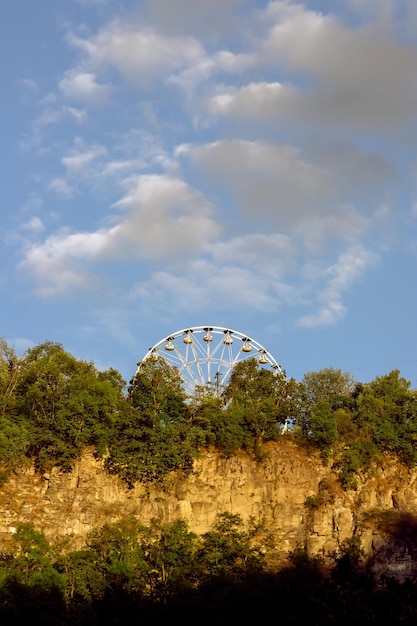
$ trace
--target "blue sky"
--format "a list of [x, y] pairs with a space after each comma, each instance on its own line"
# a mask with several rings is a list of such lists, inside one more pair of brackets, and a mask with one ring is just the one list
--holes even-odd
[[103, 368], [116, 367], [128, 381], [147, 349], [176, 330], [205, 324], [232, 328], [252, 337], [269, 350], [290, 376], [301, 379], [304, 373], [327, 367], [342, 368], [363, 383], [396, 368], [417, 387], [417, 187], [417, 3], [413, 0], [263, 1], [247, 0], [3, 0], [1, 8], [2, 121], [1, 162], [1, 335], [20, 352], [46, 340], [62, 343], [66, 350]]

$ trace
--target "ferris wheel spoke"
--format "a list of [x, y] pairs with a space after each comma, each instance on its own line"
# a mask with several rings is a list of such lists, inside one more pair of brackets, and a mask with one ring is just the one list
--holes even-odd
[[185, 371], [190, 378], [195, 384], [200, 384], [198, 383], [204, 380], [203, 374], [199, 368], [196, 369], [200, 375], [200, 381], [195, 373], [192, 367], [192, 363], [182, 353], [175, 343], [175, 352], [179, 359], [181, 363], [180, 372], [184, 372]]
[[162, 358], [170, 365], [177, 368], [183, 381], [183, 388], [189, 396], [195, 393], [197, 387], [210, 385], [216, 394], [221, 394], [230, 377], [234, 367], [240, 362], [253, 358], [257, 358], [259, 367], [266, 367], [270, 369], [276, 374], [283, 375], [281, 367], [267, 350], [259, 343], [238, 331], [221, 327], [209, 326], [199, 326], [178, 331], [160, 341], [150, 349], [138, 366], [137, 374], [140, 370], [141, 364], [149, 358]]
[[230, 360], [227, 366], [227, 368], [226, 373], [225, 371], [222, 381], [227, 381], [232, 371], [235, 366], [239, 361], [239, 356], [244, 353], [242, 353], [240, 349], [234, 357], [233, 355], [233, 359]]
[[[227, 345], [223, 343], [221, 353], [218, 362], [218, 371], [220, 378], [221, 383], [223, 386], [223, 381], [227, 378], [230, 367], [230, 363], [233, 359], [233, 354], [231, 345]], [[221, 371], [222, 367], [227, 369], [225, 373]]]
[[205, 380], [204, 373], [202, 369], [200, 360], [198, 356], [196, 348], [193, 341], [190, 347], [191, 350], [193, 354], [195, 366], [199, 376], [199, 382], [200, 386], [205, 384]]

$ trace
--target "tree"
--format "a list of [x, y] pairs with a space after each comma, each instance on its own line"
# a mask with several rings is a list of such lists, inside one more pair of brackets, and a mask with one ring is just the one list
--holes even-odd
[[119, 415], [114, 428], [113, 437], [109, 444], [109, 453], [105, 460], [105, 467], [112, 473], [119, 475], [131, 489], [136, 481], [148, 482], [147, 481], [163, 480], [168, 473], [175, 470], [191, 471], [193, 463], [193, 458], [197, 452], [193, 445], [192, 433], [188, 430], [185, 422], [150, 425], [147, 416], [143, 416], [139, 410], [129, 406]]
[[130, 383], [128, 391], [128, 397], [131, 405], [139, 410], [144, 418], [148, 419], [150, 425], [165, 424], [183, 419], [188, 409], [185, 403], [186, 396], [181, 384], [181, 379], [178, 369], [171, 366], [163, 359], [155, 359], [149, 358], [142, 363], [140, 369]]
[[106, 373], [97, 371], [93, 364], [77, 359], [64, 350], [60, 344], [47, 342], [27, 351], [23, 361], [22, 372], [16, 386], [17, 401], [15, 410], [26, 423], [30, 438], [27, 454], [35, 458], [38, 469], [45, 469], [55, 464], [66, 470], [70, 469], [75, 459], [79, 457], [85, 446], [94, 444], [99, 452], [104, 452], [111, 432], [113, 421], [125, 402], [123, 395], [124, 382], [113, 369]]
[[186, 397], [181, 385], [181, 380], [178, 370], [172, 367], [162, 359], [148, 359], [142, 365], [139, 371], [130, 383], [128, 394], [128, 404], [115, 422], [113, 439], [109, 446], [109, 455], [104, 463], [111, 472], [119, 474], [131, 488], [136, 480], [149, 481], [163, 479], [168, 472], [178, 469], [189, 471], [192, 467], [192, 461], [197, 452], [190, 422], [190, 410], [185, 401]]
[[58, 557], [55, 566], [57, 570], [61, 575], [63, 579], [63, 594], [68, 605], [76, 603], [83, 605], [102, 599], [109, 585], [105, 571], [99, 567], [97, 555], [92, 549], [85, 549], [62, 554]]
[[[90, 532], [88, 539], [88, 549], [94, 556], [94, 566], [101, 582], [98, 588], [94, 590], [89, 582], [89, 588], [95, 595], [102, 594], [108, 588], [116, 588], [131, 592], [143, 593], [148, 583], [149, 571], [144, 559], [144, 551], [142, 545], [142, 536], [147, 533], [147, 529], [136, 519], [129, 517], [120, 520], [113, 524], [107, 524], [100, 528]], [[90, 567], [89, 560], [85, 557], [82, 564], [87, 567], [84, 573], [89, 576]]]
[[224, 423], [224, 401], [222, 397], [213, 395], [212, 390], [209, 390], [205, 387], [200, 387], [196, 389], [196, 393], [190, 400], [189, 406], [190, 414], [190, 426], [194, 445], [198, 448], [214, 444], [220, 447], [218, 435], [218, 425]]
[[366, 386], [376, 398], [383, 400], [387, 417], [391, 421], [399, 425], [408, 425], [416, 429], [417, 411], [417, 397], [410, 389], [411, 383], [401, 376], [399, 370], [393, 370], [389, 374], [376, 378]]
[[10, 563], [8, 574], [9, 579], [13, 579], [24, 585], [42, 587], [46, 589], [59, 588], [61, 591], [63, 587], [63, 578], [54, 566], [54, 553], [49, 543], [42, 532], [37, 530], [30, 524], [22, 524], [17, 527], [16, 532], [13, 536], [14, 549], [13, 552], [13, 559]]
[[[143, 526], [134, 518], [126, 518], [114, 524], [104, 526], [90, 533], [88, 543], [89, 552], [94, 555], [93, 559], [101, 584], [101, 595], [105, 589], [121, 590], [147, 596], [154, 601], [166, 601], [169, 596], [183, 591], [196, 583], [200, 570], [197, 558], [200, 541], [197, 535], [189, 531], [187, 524], [184, 520], [178, 520], [166, 525], [155, 519], [147, 526]], [[86, 598], [89, 591], [84, 585]], [[75, 587], [79, 586], [79, 581], [75, 581]], [[73, 562], [77, 553], [73, 553]], [[89, 566], [85, 573], [89, 574]]]
[[288, 419], [289, 400], [289, 386], [284, 376], [278, 375], [270, 370], [259, 368], [256, 359], [249, 359], [239, 363], [234, 367], [224, 393], [224, 398], [227, 405], [226, 415], [232, 416], [236, 421], [240, 421], [246, 434], [246, 447], [256, 448], [264, 442], [276, 438], [280, 433], [280, 427]]
[[410, 383], [400, 376], [397, 369], [387, 375], [376, 378], [368, 384], [357, 384], [352, 395], [353, 402], [349, 414], [343, 409], [339, 409], [334, 412], [339, 434], [343, 440], [344, 446], [337, 464], [341, 481], [344, 486], [355, 486], [355, 475], [360, 471], [366, 471], [381, 453], [386, 452], [396, 455], [404, 464], [413, 465], [417, 460], [417, 454], [415, 448], [415, 438], [417, 434], [417, 406], [415, 392], [410, 391]]
[[350, 398], [355, 386], [355, 380], [350, 374], [339, 369], [329, 368], [325, 368], [316, 372], [309, 372], [304, 375], [301, 384], [305, 402], [310, 406], [321, 400], [329, 400], [334, 404], [341, 404], [341, 400]]
[[230, 575], [238, 577], [245, 573], [255, 570], [261, 567], [263, 563], [263, 555], [252, 545], [250, 533], [243, 530], [243, 522], [240, 515], [227, 512], [223, 512], [219, 516], [212, 530], [203, 535], [203, 544], [199, 552], [199, 561], [205, 577], [212, 577]]
[[328, 453], [330, 448], [336, 441], [338, 437], [336, 421], [329, 400], [318, 400], [312, 407], [310, 412], [309, 423], [310, 430], [309, 434], [309, 438], [324, 454]]
[[192, 588], [198, 581], [200, 570], [200, 564], [198, 558], [198, 549], [200, 545], [200, 540], [195, 533], [189, 531], [187, 523], [183, 520], [177, 520], [165, 526], [159, 520], [152, 520], [150, 527], [142, 534], [141, 543], [148, 574], [148, 584], [152, 599], [165, 602], [171, 596], [185, 591]]
[[29, 442], [29, 438], [26, 425], [16, 410], [18, 396], [16, 391], [19, 379], [22, 374], [22, 361], [16, 354], [15, 350], [7, 344], [6, 340], [0, 339], [0, 465], [0, 485], [12, 470], [23, 463]]
[[[313, 431], [312, 419], [317, 424], [317, 419], [323, 412], [324, 406], [328, 406], [330, 410], [328, 413], [329, 418], [333, 411], [340, 409], [351, 410], [354, 403], [352, 398], [352, 394], [355, 387], [355, 383], [353, 378], [349, 373], [343, 372], [339, 369], [327, 368], [314, 372], [306, 373], [300, 383], [297, 384], [294, 390], [294, 402], [297, 406], [297, 413], [295, 421], [304, 438], [309, 439]], [[320, 435], [316, 440], [317, 444], [321, 437]], [[332, 424], [331, 429], [335, 430]], [[344, 420], [346, 423], [346, 414]]]
[[417, 460], [417, 454], [414, 440], [417, 434], [417, 401], [415, 393], [410, 390], [410, 383], [405, 379], [401, 377], [398, 370], [394, 370], [387, 375], [381, 377], [377, 377], [372, 381], [359, 389], [356, 396], [356, 410], [355, 419], [360, 429], [361, 436], [366, 437], [374, 442], [380, 451], [388, 451], [397, 454], [402, 461], [409, 465], [413, 465]]
[[21, 361], [17, 356], [14, 348], [10, 347], [5, 340], [0, 338], [0, 417], [4, 418], [8, 412], [15, 404], [15, 392], [19, 376], [21, 372]]

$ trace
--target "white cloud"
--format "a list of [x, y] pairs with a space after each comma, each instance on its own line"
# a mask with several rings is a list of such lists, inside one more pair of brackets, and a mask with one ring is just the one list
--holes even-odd
[[38, 84], [32, 79], [26, 78], [22, 78], [17, 80], [17, 83], [24, 88], [32, 92], [38, 92], [39, 88]]
[[215, 304], [217, 311], [225, 311], [243, 307], [247, 310], [260, 311], [264, 309], [275, 310], [279, 307], [279, 302], [271, 288], [271, 283], [265, 277], [261, 277], [248, 268], [233, 266], [218, 267], [209, 263], [199, 262], [186, 273], [177, 274], [167, 271], [154, 272], [149, 279], [135, 285], [132, 295], [142, 309], [163, 312], [174, 310], [189, 314], [207, 311]]
[[237, 73], [239, 74], [248, 69], [252, 68], [256, 62], [255, 56], [251, 53], [234, 53], [228, 50], [222, 50], [214, 55], [214, 60], [216, 65], [219, 70], [230, 73]]
[[187, 35], [180, 37], [167, 35], [163, 36], [151, 28], [140, 28], [114, 21], [89, 40], [82, 39], [74, 35], [70, 36], [69, 41], [86, 53], [84, 64], [96, 70], [108, 66], [115, 68], [132, 83], [144, 87], [149, 87], [158, 80], [191, 65], [198, 64], [204, 56], [204, 50], [200, 43], [193, 37]]
[[19, 210], [24, 213], [36, 211], [37, 213], [42, 207], [43, 203], [43, 199], [38, 193], [32, 192], [25, 201]]
[[[91, 104], [108, 104], [110, 93], [121, 93], [120, 103], [113, 97], [110, 124], [96, 143], [77, 137], [71, 149], [65, 148], [60, 159], [64, 175], [52, 177], [48, 187], [65, 198], [81, 191], [81, 183], [105, 189], [106, 182], [123, 188], [125, 196], [111, 207], [115, 210], [92, 232], [63, 231], [50, 235], [40, 244], [28, 246], [22, 267], [34, 277], [42, 294], [51, 295], [96, 284], [101, 265], [130, 263], [139, 269], [135, 297], [154, 306], [202, 310], [214, 302], [225, 308], [245, 307], [258, 311], [314, 301], [316, 310], [300, 319], [300, 324], [309, 327], [334, 323], [345, 314], [344, 294], [372, 262], [371, 255], [358, 243], [375, 224], [375, 208], [394, 203], [383, 191], [389, 187], [392, 195], [399, 178], [395, 165], [390, 165], [390, 133], [417, 115], [416, 50], [401, 43], [387, 24], [392, 18], [388, 1], [384, 26], [369, 13], [369, 22], [360, 27], [289, 1], [251, 3], [251, 15], [246, 14], [245, 28], [228, 33], [225, 25], [239, 19], [239, 0], [203, 0], [191, 4], [186, 0], [148, 0], [130, 20], [115, 19], [91, 36], [86, 26], [68, 39], [80, 52], [79, 63], [61, 74], [58, 95], [50, 93], [34, 126], [34, 135], [42, 139], [47, 128], [67, 119], [95, 124], [84, 109], [60, 105], [60, 98]], [[159, 130], [161, 137], [146, 134], [139, 124]], [[186, 97], [174, 98], [172, 84], [179, 85]], [[299, 275], [301, 267], [310, 268], [310, 281]], [[126, 94], [116, 83], [118, 75], [126, 84]], [[216, 39], [214, 24], [225, 19]], [[218, 204], [216, 216], [209, 198]], [[196, 190], [199, 184], [208, 197]], [[113, 128], [126, 131], [117, 135]]]
[[63, 95], [69, 98], [91, 104], [102, 104], [107, 101], [111, 91], [110, 85], [96, 83], [96, 75], [92, 72], [83, 72], [76, 69], [67, 71], [58, 85]]
[[248, 118], [254, 121], [265, 121], [270, 123], [295, 124], [302, 128], [320, 126], [325, 130], [342, 134], [351, 131], [370, 133], [375, 132], [386, 134], [403, 126], [416, 117], [417, 99], [414, 77], [417, 72], [417, 58], [412, 47], [397, 41], [391, 30], [383, 29], [374, 24], [354, 29], [346, 26], [337, 18], [306, 9], [303, 5], [284, 2], [272, 2], [264, 12], [265, 23], [268, 27], [266, 36], [258, 41], [258, 46], [251, 55], [259, 72], [281, 74], [286, 77], [286, 82], [273, 81], [245, 82], [239, 86], [224, 86], [213, 93], [206, 102], [206, 109], [209, 114]]
[[[65, 96], [86, 102], [101, 101], [108, 96], [110, 84], [100, 84], [99, 77], [113, 67], [133, 85], [148, 89], [157, 84], [162, 87], [165, 81], [179, 85], [189, 95], [195, 95], [197, 86], [202, 86], [205, 93], [213, 93], [206, 106], [211, 114], [235, 116], [248, 116], [256, 120], [275, 120], [342, 131], [386, 132], [399, 127], [416, 116], [417, 96], [414, 78], [417, 71], [417, 59], [412, 47], [398, 40], [394, 28], [384, 27], [374, 17], [367, 23], [355, 27], [334, 16], [309, 9], [303, 4], [284, 0], [270, 2], [265, 8], [254, 12], [255, 22], [239, 29], [228, 47], [212, 46], [209, 53], [202, 44], [204, 32], [211, 30], [207, 22], [215, 20], [217, 2], [200, 2], [192, 6], [184, 0], [156, 0], [148, 4], [148, 15], [128, 21], [115, 20], [102, 28], [93, 36], [86, 39], [71, 33], [68, 40], [82, 51], [84, 57], [78, 66], [67, 71], [59, 85]], [[220, 88], [212, 82], [221, 73], [240, 76], [240, 85]], [[240, 2], [222, 0], [221, 20], [232, 19], [233, 9]], [[245, 81], [246, 71], [251, 75], [276, 75], [276, 80]], [[202, 127], [201, 111], [194, 110], [192, 114]], [[417, 14], [410, 2], [406, 14]], [[388, 23], [393, 23], [391, 11], [387, 9]], [[196, 99], [191, 105], [196, 109], [200, 107]], [[285, 76], [285, 84], [278, 80], [280, 75]]]
[[186, 258], [203, 249], [207, 243], [215, 238], [219, 231], [217, 224], [211, 218], [212, 208], [203, 196], [189, 187], [180, 179], [167, 176], [151, 176], [132, 177], [128, 194], [115, 205], [129, 214], [130, 218], [120, 224], [125, 244], [129, 242], [135, 249], [139, 238], [141, 246], [140, 255], [149, 258]]
[[85, 121], [85, 120], [87, 116], [87, 112], [86, 111], [82, 109], [78, 109], [74, 107], [67, 106], [63, 108], [63, 113], [67, 114], [73, 118], [77, 124], [80, 124]]
[[179, 150], [183, 157], [190, 157], [210, 179], [223, 186], [232, 195], [238, 219], [244, 219], [247, 225], [262, 231], [265, 227], [275, 228], [280, 232], [296, 233], [311, 249], [321, 245], [324, 237], [330, 236], [347, 237], [358, 234], [362, 227], [362, 219], [355, 209], [339, 202], [338, 179], [329, 167], [317, 165], [304, 158], [301, 152], [292, 147], [260, 141], [226, 140], [200, 146], [181, 146]]
[[87, 148], [82, 141], [78, 141], [79, 147], [72, 150], [69, 155], [62, 158], [61, 161], [67, 171], [72, 174], [81, 173], [95, 161], [100, 158], [107, 155], [107, 150], [104, 146], [98, 145], [93, 145]]
[[94, 250], [101, 239], [100, 234], [96, 237], [83, 234], [63, 234], [49, 237], [43, 244], [32, 245], [26, 252], [25, 258], [20, 265], [21, 269], [26, 270], [37, 284], [36, 292], [41, 296], [65, 295], [76, 289], [87, 288], [95, 284], [85, 267], [85, 263], [80, 264], [80, 260], [87, 260], [94, 256]]
[[158, 170], [175, 175], [177, 165], [165, 150], [158, 137], [137, 129], [131, 129], [125, 133], [113, 135], [113, 143], [109, 147], [96, 143], [87, 143], [80, 135], [74, 139], [73, 147], [61, 158], [61, 163], [65, 171], [63, 176], [56, 177], [49, 183], [48, 188], [54, 191], [60, 196], [68, 198], [74, 196], [75, 191], [80, 191], [80, 185], [86, 186], [101, 193], [106, 189], [123, 186], [132, 175], [151, 170]]
[[207, 85], [213, 77], [221, 73], [232, 74], [240, 74], [255, 65], [255, 59], [253, 55], [244, 53], [240, 54], [236, 54], [226, 49], [212, 55], [204, 54], [194, 60], [183, 69], [170, 75], [167, 80], [167, 84], [174, 84], [180, 86], [188, 97], [193, 96], [200, 85]]
[[104, 177], [118, 177], [125, 174], [130, 172], [136, 163], [134, 164], [128, 160], [112, 160], [105, 164], [103, 167], [101, 175]]
[[55, 97], [45, 99], [41, 105], [42, 109], [32, 122], [32, 131], [30, 135], [26, 135], [19, 141], [19, 146], [22, 150], [27, 151], [39, 148], [44, 143], [46, 134], [48, 129], [59, 124], [67, 119], [72, 119], [78, 124], [82, 123], [86, 117], [86, 111], [72, 107], [59, 105], [55, 101]]
[[252, 83], [238, 89], [227, 90], [208, 99], [207, 104], [207, 109], [210, 114], [220, 114], [233, 115], [239, 117], [248, 117], [260, 119], [275, 119], [293, 114], [293, 107], [297, 105], [297, 91], [295, 87], [283, 85], [277, 82], [271, 83], [261, 82], [263, 83]]
[[164, 32], [173, 33], [187, 33], [192, 32], [202, 38], [214, 38], [217, 42], [220, 37], [238, 31], [237, 21], [233, 13], [234, 9], [243, 4], [244, 0], [200, 0], [193, 2], [186, 0], [146, 0], [148, 11], [148, 16], [151, 22]]
[[221, 140], [213, 143], [182, 149], [190, 158], [201, 166], [208, 175], [224, 184], [238, 197], [240, 205], [250, 214], [255, 211], [258, 218], [265, 216], [291, 223], [297, 219], [297, 213], [290, 213], [289, 208], [301, 211], [312, 210], [305, 205], [308, 198], [313, 198], [313, 204], [318, 196], [329, 193], [331, 182], [327, 172], [303, 160], [298, 150], [292, 147], [269, 143], [265, 141]]
[[416, 116], [417, 92], [413, 78], [417, 71], [417, 58], [412, 48], [396, 40], [391, 30], [381, 29], [377, 23], [355, 28], [348, 27], [335, 17], [306, 9], [304, 5], [278, 1], [270, 3], [265, 12], [265, 20], [274, 22], [259, 50], [259, 62], [297, 73], [302, 77], [309, 77], [313, 84], [300, 93], [300, 101], [296, 111], [300, 119], [306, 118], [311, 122], [328, 125], [333, 124], [365, 130], [395, 127]]
[[138, 168], [154, 165], [156, 163], [160, 164], [161, 160], [168, 161], [170, 157], [164, 145], [163, 140], [159, 134], [154, 134], [146, 131], [140, 128], [131, 128], [126, 132], [117, 136], [115, 147], [115, 151], [125, 158], [138, 163]]
[[131, 297], [136, 300], [142, 309], [150, 311], [185, 311], [189, 314], [196, 313], [209, 309], [214, 302], [218, 311], [228, 311], [243, 307], [247, 311], [278, 310], [283, 304], [292, 305], [300, 302], [303, 297], [299, 289], [288, 283], [288, 278], [295, 272], [297, 265], [297, 251], [296, 241], [282, 235], [274, 233], [269, 235], [259, 234], [251, 234], [217, 241], [206, 249], [206, 254], [193, 260], [179, 273], [167, 270], [154, 272], [149, 278], [135, 285]]
[[354, 282], [360, 278], [368, 267], [374, 265], [376, 260], [375, 256], [359, 244], [354, 244], [346, 251], [341, 254], [336, 263], [326, 269], [323, 273], [324, 287], [319, 290], [317, 297], [318, 311], [312, 314], [303, 316], [299, 319], [298, 324], [300, 326], [312, 328], [334, 324], [346, 314], [346, 307], [343, 303], [342, 298], [345, 292], [351, 287]]
[[23, 96], [22, 101], [26, 103], [33, 101], [33, 97], [38, 95], [39, 91], [39, 85], [33, 79], [27, 78], [22, 78], [17, 80], [17, 85], [21, 88]]
[[296, 269], [296, 260], [297, 254], [295, 242], [290, 237], [277, 233], [269, 235], [259, 234], [251, 234], [244, 236], [236, 237], [214, 244], [211, 250], [213, 261], [219, 268], [229, 266], [250, 268], [255, 272], [261, 272], [267, 276], [278, 277], [290, 274]]
[[74, 191], [75, 191], [73, 186], [69, 184], [67, 180], [63, 178], [55, 178], [49, 183], [48, 188], [56, 193], [60, 196], [66, 198], [70, 198], [74, 195]]
[[43, 243], [30, 246], [20, 266], [31, 275], [39, 285], [39, 294], [50, 295], [88, 286], [96, 281], [88, 265], [97, 261], [158, 260], [163, 259], [169, 262], [182, 262], [199, 254], [218, 233], [218, 227], [211, 217], [211, 208], [201, 195], [178, 179], [156, 175], [131, 178], [128, 193], [115, 205], [124, 212], [120, 218], [113, 218], [114, 225], [101, 228], [94, 232], [64, 232], [48, 237]]
[[177, 73], [174, 73], [169, 76], [167, 80], [168, 83], [177, 85], [182, 88], [188, 98], [195, 94], [194, 93], [196, 88], [200, 83], [208, 80], [213, 74], [216, 67], [213, 59], [204, 56], [196, 62], [187, 67], [183, 70]]
[[30, 232], [34, 234], [40, 233], [44, 230], [44, 226], [42, 221], [41, 218], [37, 217], [32, 217], [28, 222], [24, 223], [21, 227], [22, 229]]
[[[190, 99], [197, 87], [208, 82], [218, 73], [235, 74], [239, 75], [255, 66], [256, 58], [252, 52], [221, 49], [208, 53], [203, 45], [204, 35], [212, 30], [215, 21], [219, 23], [215, 30], [217, 45], [221, 26], [227, 32], [227, 9], [239, 4], [242, 0], [216, 0], [209, 2], [200, 2], [192, 6], [187, 2], [186, 12], [182, 7], [183, 0], [160, 1], [149, 4], [149, 16], [140, 18], [134, 17], [130, 20], [115, 20], [103, 27], [94, 35], [84, 38], [74, 32], [69, 33], [68, 42], [82, 51], [83, 57], [77, 66], [67, 71], [59, 84], [60, 91], [67, 97], [89, 103], [104, 102], [112, 88], [109, 84], [100, 84], [98, 76], [107, 75], [108, 69], [116, 69], [125, 80], [132, 85], [149, 90], [156, 85], [173, 84], [179, 86]], [[185, 25], [189, 22], [194, 27], [191, 32]], [[214, 7], [221, 2], [221, 10]], [[231, 23], [236, 19], [230, 13]], [[202, 29], [196, 28], [199, 22]]]

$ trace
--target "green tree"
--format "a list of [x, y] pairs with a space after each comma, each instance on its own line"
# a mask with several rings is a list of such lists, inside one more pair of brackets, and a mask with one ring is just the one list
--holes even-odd
[[16, 411], [17, 395], [16, 391], [19, 379], [22, 373], [22, 363], [12, 347], [8, 347], [6, 340], [0, 339], [0, 485], [13, 469], [24, 462], [25, 456], [29, 441], [27, 426]]
[[144, 419], [148, 420], [150, 425], [165, 425], [171, 422], [177, 422], [186, 416], [188, 412], [188, 408], [185, 402], [186, 396], [181, 384], [181, 377], [177, 368], [172, 367], [163, 359], [154, 359], [150, 358], [142, 362], [139, 370], [130, 383], [128, 394], [131, 405], [139, 410]]
[[[101, 581], [99, 587], [93, 592], [102, 594], [106, 589], [115, 588], [130, 592], [143, 593], [148, 583], [149, 574], [147, 565], [144, 558], [145, 554], [142, 545], [142, 536], [148, 531], [138, 520], [132, 517], [127, 517], [113, 524], [107, 524], [100, 528], [90, 532], [88, 540], [88, 549], [94, 556], [94, 561], [98, 576]], [[89, 561], [85, 559], [83, 565], [88, 565], [85, 574], [89, 575]]]
[[355, 486], [357, 472], [366, 471], [384, 451], [397, 455], [400, 460], [408, 465], [413, 465], [417, 460], [415, 445], [417, 418], [417, 406], [415, 392], [410, 389], [410, 383], [401, 377], [397, 369], [384, 376], [377, 377], [368, 384], [357, 384], [352, 394], [353, 404], [348, 411], [344, 409], [337, 409], [334, 414], [339, 434], [344, 444], [337, 463], [341, 481], [345, 487]]
[[5, 340], [0, 338], [0, 417], [2, 418], [6, 417], [11, 408], [15, 407], [16, 397], [15, 392], [17, 384], [22, 368], [21, 360], [16, 354], [14, 348], [10, 347]]
[[380, 451], [386, 451], [397, 454], [402, 461], [410, 465], [414, 464], [417, 460], [417, 454], [415, 448], [415, 438], [417, 434], [417, 403], [415, 393], [410, 390], [410, 383], [402, 377], [397, 369], [386, 375], [375, 379], [366, 385], [362, 385], [356, 396], [356, 414], [355, 419], [360, 429], [362, 439], [366, 437], [374, 442]]
[[349, 423], [349, 415], [354, 404], [352, 396], [355, 386], [355, 381], [350, 374], [334, 368], [327, 368], [314, 372], [306, 373], [300, 383], [296, 384], [293, 394], [296, 407], [296, 416], [294, 420], [296, 426], [302, 434], [303, 442], [311, 442], [322, 448], [331, 446], [337, 440], [339, 432], [351, 430]]
[[45, 590], [50, 590], [55, 588], [63, 590], [64, 581], [61, 575], [54, 566], [55, 556], [53, 551], [44, 534], [36, 529], [30, 524], [22, 524], [17, 527], [16, 532], [13, 536], [13, 556], [12, 560], [6, 560], [2, 575], [3, 581], [7, 580], [13, 580], [23, 585], [41, 587]]
[[205, 388], [197, 388], [196, 393], [190, 400], [189, 406], [190, 414], [190, 426], [195, 447], [199, 448], [214, 444], [219, 446], [219, 442], [217, 430], [217, 424], [222, 421], [224, 414], [224, 401], [222, 397], [214, 395]]
[[193, 459], [197, 452], [190, 422], [191, 418], [190, 408], [186, 403], [186, 397], [181, 385], [181, 378], [177, 369], [172, 367], [162, 359], [148, 359], [142, 365], [139, 371], [130, 383], [128, 394], [128, 405], [119, 416], [115, 424], [113, 439], [109, 445], [109, 454], [105, 462], [107, 469], [120, 475], [130, 488], [136, 480], [145, 481], [163, 479], [171, 470], [181, 469], [185, 471], [191, 470]]
[[6, 481], [11, 471], [24, 465], [27, 461], [27, 453], [30, 444], [29, 431], [28, 427], [24, 420], [18, 419], [12, 415], [3, 417], [0, 422], [0, 486]]
[[238, 404], [233, 404], [228, 407], [212, 413], [210, 421], [210, 429], [216, 448], [229, 457], [233, 455], [247, 444], [249, 448], [253, 448], [254, 444], [247, 435], [245, 428], [245, 409]]
[[240, 577], [244, 574], [261, 568], [264, 560], [262, 553], [252, 545], [251, 534], [243, 529], [243, 522], [240, 515], [227, 512], [223, 512], [219, 516], [212, 530], [202, 536], [203, 543], [199, 553], [199, 562], [205, 577], [228, 576]]
[[110, 437], [113, 421], [125, 403], [123, 395], [123, 380], [113, 369], [106, 373], [98, 372], [93, 364], [77, 359], [64, 350], [60, 344], [46, 342], [28, 351], [23, 361], [23, 370], [19, 378], [16, 388], [17, 399], [16, 412], [27, 424], [30, 440], [27, 455], [34, 457], [38, 468], [44, 469], [56, 464], [68, 471], [79, 456], [86, 445], [95, 445], [98, 451], [103, 453]]
[[196, 534], [189, 531], [187, 523], [183, 520], [177, 520], [167, 525], [162, 524], [159, 520], [153, 520], [150, 526], [142, 536], [142, 548], [147, 568], [149, 589], [152, 599], [166, 602], [169, 596], [185, 592], [195, 586], [199, 578], [200, 566], [198, 559], [198, 550], [200, 541]]
[[337, 404], [339, 400], [350, 398], [355, 386], [355, 380], [350, 374], [339, 369], [329, 368], [325, 368], [316, 372], [309, 372], [304, 375], [301, 383], [301, 387], [304, 393], [305, 402], [310, 406], [321, 400], [331, 401]]
[[67, 605], [73, 604], [80, 604], [83, 606], [93, 603], [103, 598], [109, 586], [106, 568], [102, 568], [96, 553], [90, 549], [85, 549], [61, 554], [57, 559], [55, 566], [57, 570], [61, 575], [63, 580], [63, 594]]
[[248, 359], [237, 364], [234, 368], [224, 392], [224, 398], [227, 405], [226, 415], [232, 416], [236, 422], [240, 422], [245, 432], [245, 447], [257, 449], [264, 441], [275, 439], [280, 435], [280, 428], [288, 418], [290, 389], [284, 375], [279, 375], [267, 369], [259, 368], [256, 359]]
[[113, 437], [109, 444], [109, 453], [105, 460], [105, 467], [112, 473], [119, 475], [126, 483], [131, 488], [136, 481], [145, 481], [163, 480], [168, 473], [175, 470], [191, 471], [193, 464], [193, 459], [197, 452], [193, 444], [192, 430], [188, 429], [185, 421], [166, 423], [157, 421], [154, 425], [150, 424], [149, 415], [143, 415], [139, 410], [128, 406], [118, 417], [114, 427]]
[[338, 437], [337, 426], [333, 410], [328, 400], [318, 400], [311, 408], [309, 419], [309, 426], [310, 430], [309, 435], [309, 440], [315, 444], [323, 453], [327, 455], [332, 445], [336, 442]]

